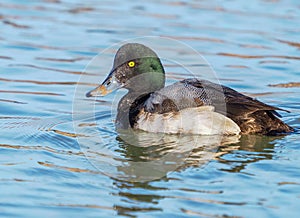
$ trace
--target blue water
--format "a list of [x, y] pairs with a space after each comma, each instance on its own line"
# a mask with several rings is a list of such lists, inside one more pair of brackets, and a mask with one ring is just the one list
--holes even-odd
[[[300, 134], [273, 137], [259, 136], [243, 136], [239, 138], [231, 138], [170, 136], [139, 133], [130, 136], [116, 132], [114, 128], [114, 117], [117, 100], [124, 94], [123, 90], [106, 98], [86, 99], [84, 93], [103, 80], [110, 67], [116, 47], [125, 40], [146, 36], [167, 37], [167, 42], [156, 41], [154, 46], [157, 52], [173, 58], [165, 61], [169, 84], [193, 73], [203, 78], [212, 77], [224, 84], [267, 103], [291, 111], [282, 115], [282, 119], [295, 128], [300, 128], [300, 67], [299, 14], [300, 5], [298, 1], [194, 1], [70, 1], [66, 0], [20, 1], [12, 0], [0, 3], [0, 126], [1, 130], [0, 143], [0, 217], [29, 217], [48, 216], [67, 217], [71, 216], [106, 217], [117, 215], [127, 217], [190, 217], [296, 217], [300, 212]], [[176, 45], [174, 39], [199, 52], [203, 57], [199, 66], [199, 57], [188, 49], [188, 53]], [[174, 60], [187, 64], [190, 68], [174, 67]], [[153, 39], [143, 38], [147, 43]]]

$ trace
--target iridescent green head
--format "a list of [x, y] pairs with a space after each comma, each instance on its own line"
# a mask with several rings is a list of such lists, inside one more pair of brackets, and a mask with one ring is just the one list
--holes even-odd
[[129, 90], [129, 92], [149, 93], [160, 89], [164, 87], [165, 81], [165, 76], [164, 69], [162, 65], [160, 60], [155, 52], [149, 48], [141, 44], [135, 43], [129, 43], [122, 46], [117, 52], [115, 56], [113, 66], [111, 71], [107, 77], [100, 86], [91, 91], [87, 93], [87, 97], [94, 96], [104, 96], [113, 91], [120, 88], [124, 88]]

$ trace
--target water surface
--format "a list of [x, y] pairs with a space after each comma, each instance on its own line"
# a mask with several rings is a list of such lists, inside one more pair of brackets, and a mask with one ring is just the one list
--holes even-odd
[[[221, 3], [217, 1], [78, 1], [59, 0], [29, 1], [11, 1], [0, 2], [0, 24], [1, 28], [0, 43], [0, 124], [1, 130], [0, 187], [1, 191], [0, 212], [2, 217], [19, 216], [29, 217], [42, 216], [69, 216], [81, 214], [87, 217], [106, 217], [116, 215], [131, 217], [175, 216], [182, 217], [194, 216], [208, 217], [296, 217], [300, 211], [300, 155], [299, 134], [273, 137], [259, 136], [243, 136], [239, 139], [222, 139], [211, 137], [190, 137], [160, 136], [143, 133], [135, 135], [134, 143], [115, 131], [113, 120], [114, 105], [123, 92], [117, 93], [117, 97], [108, 97], [101, 99], [86, 99], [84, 95], [79, 99], [90, 108], [95, 106], [96, 110], [81, 114], [74, 114], [74, 98], [80, 89], [89, 90], [104, 78], [111, 65], [100, 65], [104, 68], [85, 68], [97, 54], [107, 48], [126, 39], [148, 35], [168, 37], [182, 41], [200, 53], [213, 67], [220, 82], [274, 106], [282, 107], [292, 113], [281, 113], [284, 121], [296, 128], [300, 128], [300, 104], [299, 35], [300, 5], [298, 1], [269, 1], [257, 0], [249, 2], [231, 1]], [[189, 76], [185, 71], [181, 71], [167, 61], [168, 83]], [[187, 54], [183, 55], [176, 47], [170, 47], [169, 52], [176, 57], [194, 62]], [[146, 168], [139, 168], [139, 163], [154, 163]], [[157, 52], [165, 50], [166, 45], [158, 45]], [[114, 49], [107, 53], [107, 60], [113, 57]], [[135, 183], [132, 175], [144, 178]], [[82, 72], [88, 78], [90, 82], [82, 81]], [[77, 127], [85, 134], [79, 135]]]

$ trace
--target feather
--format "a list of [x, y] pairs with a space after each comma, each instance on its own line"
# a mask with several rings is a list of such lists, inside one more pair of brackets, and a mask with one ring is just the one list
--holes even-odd
[[[294, 130], [279, 119], [280, 115], [276, 110], [279, 110], [289, 112], [289, 111], [263, 103], [255, 99], [242, 94], [228, 87], [207, 81], [208, 80], [199, 80], [194, 78], [192, 79], [186, 79], [163, 88], [151, 94], [144, 104], [144, 108], [145, 112], [162, 114], [165, 113], [179, 111], [188, 108], [207, 106], [215, 106], [215, 112], [225, 115], [239, 125], [242, 133], [249, 134], [253, 133], [266, 134], [273, 134], [277, 132], [291, 132]], [[189, 119], [196, 119], [191, 115]]]
[[188, 134], [211, 135], [237, 135], [240, 133], [240, 129], [237, 124], [227, 117], [219, 113], [214, 112], [214, 107], [210, 106], [204, 106], [202, 107], [186, 108], [182, 110], [174, 112], [174, 111], [169, 112], [161, 114], [162, 113], [154, 113], [146, 112], [143, 110], [139, 113], [137, 121], [134, 128], [143, 130], [149, 132], [160, 132], [172, 134], [182, 134], [180, 133]]

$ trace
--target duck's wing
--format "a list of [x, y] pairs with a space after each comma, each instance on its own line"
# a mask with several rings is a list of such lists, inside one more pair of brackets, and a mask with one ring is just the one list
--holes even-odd
[[187, 79], [166, 87], [151, 94], [149, 98], [144, 103], [144, 110], [153, 113], [164, 113], [181, 110], [187, 108], [205, 106], [207, 105], [214, 106], [216, 112], [225, 115], [234, 121], [240, 128], [242, 133], [247, 134], [268, 134], [270, 135], [287, 132], [292, 132], [295, 130], [276, 117], [281, 117], [275, 110], [287, 111], [261, 102], [255, 99], [242, 94], [230, 88], [204, 80], [191, 79]]
[[173, 84], [151, 94], [145, 103], [145, 110], [149, 112], [163, 113], [171, 111], [177, 111], [185, 108], [196, 107], [207, 105], [211, 105], [215, 107], [215, 111], [226, 115], [230, 117], [239, 116], [243, 116], [250, 113], [253, 113], [260, 110], [269, 111], [275, 115], [280, 116], [276, 111], [277, 110], [287, 111], [277, 107], [271, 106], [261, 102], [255, 99], [242, 94], [228, 87], [207, 81], [208, 80], [186, 79]]
[[181, 81], [165, 87], [151, 94], [145, 103], [145, 111], [155, 113], [165, 113], [173, 111], [178, 111], [187, 108], [197, 107], [207, 105], [212, 105], [211, 101], [204, 87], [200, 87], [201, 82], [195, 79], [194, 82], [198, 82], [200, 84], [196, 86], [188, 79]]

